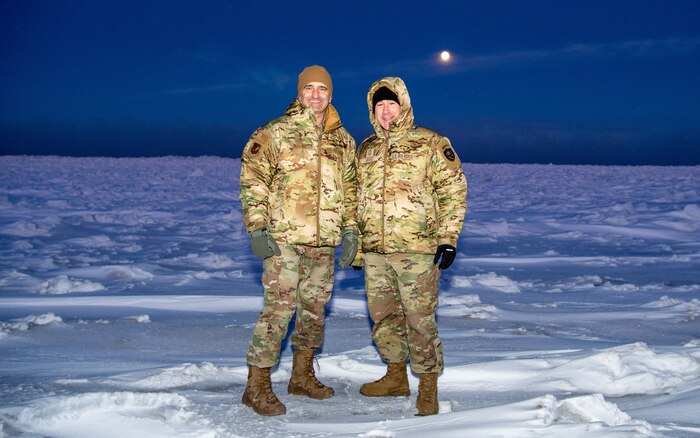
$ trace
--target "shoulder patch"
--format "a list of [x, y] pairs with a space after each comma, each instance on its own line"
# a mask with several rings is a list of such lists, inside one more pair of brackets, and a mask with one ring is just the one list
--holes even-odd
[[440, 152], [445, 163], [448, 168], [452, 170], [461, 167], [461, 162], [448, 139], [444, 138], [437, 144], [437, 148]]
[[264, 130], [260, 128], [255, 132], [251, 138], [250, 142], [249, 151], [251, 155], [256, 155], [265, 150], [270, 142], [271, 140], [271, 135]]
[[454, 152], [451, 147], [447, 146], [443, 148], [443, 154], [447, 160], [451, 161], [455, 161], [456, 157], [455, 153]]

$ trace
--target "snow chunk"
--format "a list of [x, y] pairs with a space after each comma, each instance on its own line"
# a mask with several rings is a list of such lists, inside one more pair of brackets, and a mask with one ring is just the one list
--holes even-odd
[[495, 361], [447, 368], [441, 381], [453, 390], [511, 391], [515, 387], [526, 387], [532, 391], [567, 391], [585, 393], [600, 393], [606, 396], [616, 397], [634, 394], [662, 394], [681, 390], [700, 377], [700, 359], [689, 353], [656, 353], [648, 348], [643, 342], [603, 350], [592, 355], [576, 357], [549, 357], [536, 359]]
[[[199, 388], [220, 387], [227, 384], [244, 384], [247, 379], [247, 367], [242, 367], [238, 368], [218, 367], [209, 362], [203, 362], [199, 364], [186, 363], [179, 366], [165, 369], [156, 374], [136, 380], [127, 384], [130, 388], [160, 390], [178, 388], [186, 388], [195, 387]], [[127, 376], [123, 376], [117, 379], [123, 380], [130, 378]]]
[[102, 284], [86, 280], [72, 279], [65, 275], [61, 275], [42, 283], [39, 289], [39, 293], [57, 294], [61, 294], [75, 292], [93, 292], [107, 289]]
[[478, 295], [472, 295], [452, 296], [441, 296], [439, 306], [437, 312], [440, 316], [462, 317], [478, 319], [493, 319], [496, 311], [496, 306], [490, 305], [482, 304]]
[[689, 302], [677, 299], [673, 299], [663, 295], [660, 299], [643, 305], [640, 307], [652, 309], [663, 309], [663, 313], [672, 313], [685, 315], [685, 320], [694, 320], [700, 316], [700, 299], [693, 299]]
[[0, 228], [0, 234], [2, 234], [20, 237], [27, 237], [50, 236], [51, 234], [49, 227], [39, 225], [33, 222], [23, 220], [18, 221]]
[[109, 280], [151, 280], [154, 276], [150, 272], [133, 265], [105, 265], [101, 266], [94, 266], [83, 268], [78, 268], [70, 270], [71, 274], [87, 278]]
[[470, 277], [456, 276], [452, 277], [452, 285], [456, 287], [471, 288], [483, 288], [500, 291], [506, 293], [518, 293], [521, 291], [518, 283], [505, 276], [500, 276], [493, 272], [486, 274], [479, 274]]
[[210, 428], [207, 422], [186, 409], [190, 402], [183, 396], [176, 394], [160, 393], [108, 392], [97, 392], [67, 397], [55, 397], [43, 399], [31, 406], [22, 409], [18, 414], [16, 420], [19, 428], [37, 434], [58, 437], [77, 437], [98, 436], [102, 438], [122, 437], [126, 430], [130, 438], [151, 437], [195, 436], [205, 438], [218, 436], [216, 431]]
[[198, 254], [191, 253], [187, 255], [170, 259], [161, 260], [161, 263], [171, 265], [176, 265], [196, 267], [208, 269], [224, 269], [234, 267], [235, 265], [234, 261], [227, 256], [222, 254], [216, 254], [212, 253]]
[[48, 313], [40, 315], [31, 315], [21, 320], [31, 326], [37, 326], [46, 325], [54, 323], [59, 323], [64, 322], [62, 318], [51, 313]]
[[31, 315], [24, 318], [7, 323], [3, 322], [0, 322], [0, 339], [7, 337], [15, 331], [28, 331], [31, 327], [47, 325], [55, 323], [62, 323], [64, 319], [52, 313], [45, 313], [47, 314], [35, 315]]
[[113, 279], [123, 279], [144, 280], [148, 280], [154, 277], [150, 272], [134, 266], [109, 266], [104, 268], [108, 278]]
[[41, 280], [13, 269], [4, 276], [5, 277], [0, 278], [0, 288], [6, 291], [14, 289], [19, 290], [35, 290], [41, 284]]
[[612, 291], [627, 292], [638, 291], [639, 287], [625, 282], [621, 280], [606, 277], [604, 278], [597, 275], [586, 275], [574, 277], [566, 281], [554, 282], [550, 285], [544, 284], [541, 285], [542, 288], [547, 288], [547, 292], [553, 292], [557, 293], [565, 291], [587, 291], [596, 288], [600, 288]]
[[696, 220], [700, 219], [700, 206], [699, 206], [695, 204], [690, 204], [692, 205], [686, 205], [682, 211], [682, 215], [687, 218], [692, 220]]
[[22, 250], [29, 250], [34, 249], [34, 245], [30, 242], [26, 240], [15, 240], [10, 246], [10, 248], [21, 251]]
[[105, 235], [96, 235], [94, 236], [84, 237], [68, 239], [66, 242], [67, 243], [73, 244], [87, 248], [110, 248], [116, 246], [116, 242], [112, 240], [109, 236]]
[[573, 436], [577, 437], [592, 436], [657, 436], [652, 428], [646, 421], [634, 420], [598, 395], [580, 397], [559, 401], [551, 394], [510, 404], [477, 409], [472, 409], [443, 414], [441, 405], [440, 415], [421, 418], [405, 418], [396, 420], [367, 423], [357, 422], [327, 423], [289, 422], [284, 430], [299, 433], [347, 436], [351, 434], [363, 437], [392, 437], [397, 436], [415, 438], [428, 436], [455, 437], [473, 436], [478, 437], [532, 437], [536, 436], [551, 437]]
[[397, 433], [390, 431], [382, 430], [376, 429], [378, 430], [372, 430], [358, 435], [358, 438], [393, 438], [397, 437]]
[[188, 177], [193, 178], [198, 178], [204, 176], [204, 172], [199, 168], [196, 168], [196, 169], [189, 173], [188, 176]]
[[633, 394], [660, 394], [674, 391], [683, 387], [686, 382], [700, 377], [700, 361], [689, 354], [669, 353], [658, 354], [651, 350], [643, 343], [637, 343], [604, 350], [591, 356], [574, 360], [551, 369], [550, 377], [572, 385], [569, 389], [581, 392], [599, 392], [609, 396], [621, 396]]
[[491, 237], [502, 237], [508, 235], [510, 230], [509, 223], [504, 219], [491, 223], [484, 224], [484, 228]]
[[144, 315], [137, 315], [125, 317], [122, 319], [131, 320], [132, 320], [138, 323], [151, 323], [150, 315], [146, 314], [142, 314]]
[[627, 414], [619, 410], [617, 406], [613, 403], [607, 402], [601, 394], [594, 394], [585, 396], [569, 398], [561, 401], [557, 404], [556, 415], [558, 421], [573, 423], [590, 422], [601, 422], [609, 426], [618, 426], [626, 424], [631, 421], [631, 417]]

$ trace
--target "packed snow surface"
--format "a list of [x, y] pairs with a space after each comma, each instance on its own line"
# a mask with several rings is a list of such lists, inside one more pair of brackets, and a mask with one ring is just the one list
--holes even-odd
[[316, 366], [319, 379], [335, 388], [336, 396], [323, 402], [286, 394], [286, 384], [291, 372], [291, 347], [286, 340], [280, 364], [272, 371], [273, 387], [287, 407], [286, 416], [262, 418], [240, 403], [247, 375], [245, 356], [253, 325], [262, 306], [261, 262], [252, 255], [242, 219], [238, 188], [240, 160], [211, 157], [128, 159], [0, 156], [0, 437], [328, 437], [700, 437], [700, 167], [620, 167], [463, 164], [469, 183], [469, 210], [459, 242], [457, 262], [440, 277], [439, 325], [447, 366], [439, 381], [440, 415], [416, 418], [417, 375], [410, 375], [411, 396], [383, 399], [361, 397], [359, 385], [382, 376], [385, 368], [372, 343], [362, 272], [336, 270], [334, 296], [327, 309], [326, 341]]

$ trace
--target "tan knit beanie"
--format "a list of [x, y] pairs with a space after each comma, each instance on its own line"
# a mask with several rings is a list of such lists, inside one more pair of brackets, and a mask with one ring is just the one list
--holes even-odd
[[325, 85], [328, 89], [329, 97], [332, 97], [333, 86], [330, 75], [324, 67], [316, 65], [313, 65], [305, 68], [299, 75], [298, 80], [298, 94], [300, 95], [303, 88], [308, 84], [312, 82], [319, 82]]

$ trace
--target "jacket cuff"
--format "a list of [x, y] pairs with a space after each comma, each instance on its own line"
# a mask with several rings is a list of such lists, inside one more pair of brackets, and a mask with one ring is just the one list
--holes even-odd
[[458, 237], [453, 238], [445, 237], [440, 237], [438, 240], [438, 245], [442, 245], [447, 244], [445, 245], [450, 245], [456, 248], [457, 244]]
[[354, 266], [361, 267], [365, 266], [365, 256], [364, 252], [360, 249], [359, 248], [350, 266]]
[[261, 228], [267, 228], [267, 223], [264, 221], [257, 221], [248, 225], [248, 226], [247, 230], [249, 235], [255, 230]]

